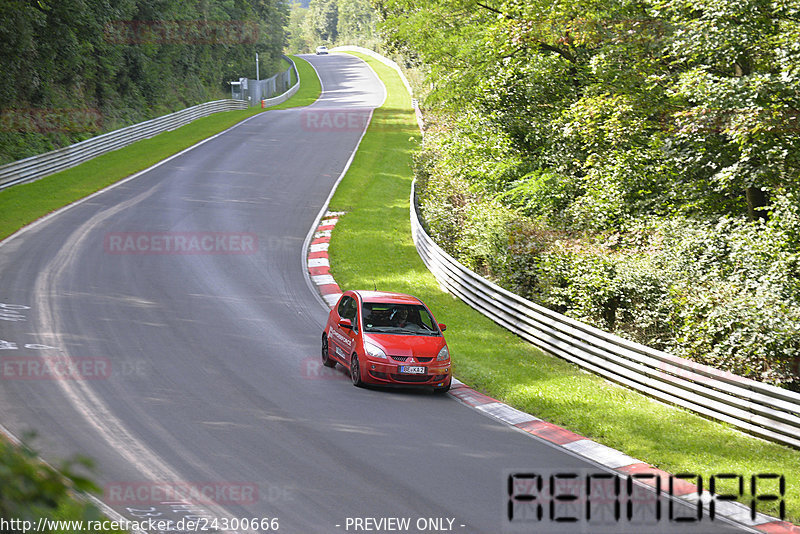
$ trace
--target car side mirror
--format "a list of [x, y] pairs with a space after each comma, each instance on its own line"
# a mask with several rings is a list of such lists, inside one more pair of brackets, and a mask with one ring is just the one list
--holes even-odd
[[443, 333], [447, 328], [448, 327], [444, 324], [438, 324], [438, 326]]
[[352, 322], [350, 319], [341, 319], [339, 322], [339, 326], [346, 329], [351, 329], [351, 331], [353, 327]]

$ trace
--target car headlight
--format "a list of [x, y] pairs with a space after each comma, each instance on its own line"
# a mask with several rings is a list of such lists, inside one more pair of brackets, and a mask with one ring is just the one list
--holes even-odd
[[386, 359], [387, 357], [385, 353], [381, 348], [374, 344], [367, 342], [363, 345], [368, 356], [375, 358]]
[[450, 357], [449, 351], [447, 346], [445, 345], [439, 352], [437, 356], [436, 361], [444, 361], [449, 359]]

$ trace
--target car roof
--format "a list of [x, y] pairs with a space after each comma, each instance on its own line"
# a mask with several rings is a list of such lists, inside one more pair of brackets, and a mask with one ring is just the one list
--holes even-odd
[[421, 304], [421, 301], [416, 297], [409, 295], [400, 293], [377, 291], [358, 290], [353, 292], [358, 294], [363, 302], [376, 302], [398, 304]]

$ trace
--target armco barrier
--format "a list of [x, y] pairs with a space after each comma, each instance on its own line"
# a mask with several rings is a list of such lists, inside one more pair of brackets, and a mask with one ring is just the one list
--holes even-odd
[[[663, 401], [683, 407], [708, 417], [728, 423], [756, 435], [800, 449], [800, 394], [721, 371], [620, 338], [537, 305], [510, 292], [483, 278], [463, 266], [433, 242], [422, 227], [416, 205], [415, 186], [412, 186], [410, 215], [413, 240], [420, 256], [443, 288], [502, 326], [543, 349], [608, 379], [632, 388]], [[398, 65], [373, 51], [359, 47], [336, 47], [334, 51], [357, 51], [374, 57], [397, 71], [412, 96], [411, 87]], [[414, 104], [421, 131], [423, 122], [419, 108]]]
[[[269, 107], [283, 102], [287, 100], [296, 93], [299, 88], [299, 74], [295, 62], [289, 57], [283, 54], [282, 58], [287, 61], [290, 65], [288, 69], [264, 80], [256, 80], [248, 79], [247, 82], [248, 89], [244, 92], [246, 96], [242, 99], [248, 101], [251, 106]], [[285, 91], [279, 95], [269, 98], [264, 98], [264, 95], [270, 95], [277, 92], [279, 84]], [[295, 74], [296, 83], [290, 89], [288, 86], [291, 79], [291, 71]]]
[[77, 165], [95, 157], [128, 145], [140, 140], [152, 137], [160, 133], [172, 130], [198, 119], [218, 112], [247, 109], [246, 102], [235, 100], [221, 100], [202, 104], [114, 131], [59, 149], [13, 162], [0, 167], [0, 190], [13, 185], [33, 181]]
[[475, 309], [516, 334], [545, 350], [606, 378], [666, 402], [683, 407], [708, 417], [728, 423], [758, 436], [800, 449], [800, 394], [721, 371], [632, 342], [571, 319], [520, 297], [479, 276], [462, 265], [435, 244], [422, 227], [416, 206], [415, 189], [412, 185], [410, 217], [413, 239], [420, 256], [445, 290], [459, 297]]
[[300, 79], [299, 72], [294, 61], [289, 57], [284, 55], [283, 58], [291, 64], [290, 70], [293, 70], [295, 74], [296, 83], [283, 94], [270, 98], [262, 99], [261, 104], [262, 107], [270, 107], [284, 102], [296, 94], [300, 86]]
[[[218, 112], [247, 109], [248, 103], [242, 100], [225, 99], [201, 104], [170, 114], [104, 134], [66, 147], [0, 166], [0, 190], [14, 185], [33, 181], [77, 165], [95, 157], [167, 131], [175, 129], [198, 119]], [[280, 95], [263, 101], [263, 106], [267, 107], [281, 103], [287, 100], [299, 90], [299, 73], [294, 61], [287, 56], [283, 56], [290, 64], [290, 70], [295, 72], [296, 84], [287, 91]]]

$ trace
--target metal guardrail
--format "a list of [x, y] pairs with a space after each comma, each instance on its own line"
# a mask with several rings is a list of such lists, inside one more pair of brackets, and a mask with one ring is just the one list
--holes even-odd
[[[218, 112], [247, 109], [249, 103], [244, 100], [228, 99], [204, 103], [170, 114], [94, 137], [66, 147], [13, 162], [0, 166], [0, 190], [18, 184], [30, 182], [78, 165], [93, 158], [136, 142], [179, 127], [198, 119]], [[299, 88], [299, 73], [294, 61], [287, 56], [283, 56], [290, 64], [290, 69], [269, 79], [277, 80], [278, 76], [284, 75], [288, 81], [290, 71], [294, 71], [296, 82], [293, 86], [281, 95], [263, 100], [262, 106], [267, 107], [283, 102], [295, 94]]]
[[[290, 57], [284, 55], [283, 58], [287, 60], [292, 66], [285, 72], [294, 71], [295, 75], [295, 84], [285, 92], [283, 94], [270, 98], [262, 99], [261, 104], [262, 107], [270, 107], [284, 102], [296, 94], [300, 86], [300, 79], [299, 72], [295, 63]], [[291, 78], [289, 75], [289, 81]]]
[[244, 109], [248, 108], [246, 102], [235, 100], [220, 100], [202, 104], [91, 138], [87, 140], [43, 154], [37, 155], [0, 166], [0, 190], [17, 184], [30, 182], [72, 167], [98, 156], [123, 147], [140, 140], [149, 138], [161, 133], [172, 130], [198, 119], [218, 112]]
[[[282, 54], [282, 58], [290, 64], [289, 68], [284, 71], [278, 73], [267, 79], [259, 80], [240, 78], [240, 82], [246, 80], [246, 89], [241, 89], [238, 93], [238, 97], [236, 92], [232, 95], [234, 99], [241, 100], [248, 102], [250, 106], [257, 106], [268, 107], [284, 101], [291, 97], [296, 92], [299, 87], [299, 74], [295, 62], [288, 56]], [[290, 89], [291, 77], [293, 71], [295, 75], [296, 83]]]
[[761, 437], [800, 449], [800, 394], [725, 372], [632, 342], [579, 322], [522, 298], [479, 276], [462, 265], [432, 241], [422, 226], [416, 205], [415, 187], [412, 186], [410, 215], [413, 240], [420, 256], [443, 288], [502, 326], [546, 351], [574, 363], [603, 377], [664, 401], [729, 424]]

